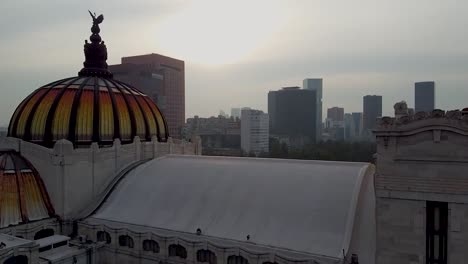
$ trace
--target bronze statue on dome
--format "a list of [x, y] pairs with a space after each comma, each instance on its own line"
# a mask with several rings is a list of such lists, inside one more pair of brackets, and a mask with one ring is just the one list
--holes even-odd
[[95, 25], [102, 23], [102, 22], [104, 18], [102, 14], [100, 15], [96, 18], [96, 13], [93, 14], [92, 12], [88, 10], [89, 13], [93, 19], [93, 24], [97, 24]]
[[88, 10], [88, 11], [91, 16], [93, 20], [93, 24], [91, 30], [93, 34], [99, 34], [100, 30], [99, 25], [100, 24], [102, 23], [104, 18], [102, 14], [97, 17], [96, 18], [96, 13], [93, 14], [92, 12]]
[[91, 42], [86, 41], [85, 39], [84, 50], [85, 55], [84, 68], [79, 72], [79, 76], [92, 76], [107, 77], [112, 78], [112, 73], [108, 70], [108, 66], [106, 62], [107, 58], [107, 49], [99, 34], [100, 32], [99, 24], [103, 22], [104, 18], [102, 14], [98, 16], [94, 13], [88, 10], [89, 13], [93, 20], [93, 24], [91, 28], [92, 35], [89, 38]]

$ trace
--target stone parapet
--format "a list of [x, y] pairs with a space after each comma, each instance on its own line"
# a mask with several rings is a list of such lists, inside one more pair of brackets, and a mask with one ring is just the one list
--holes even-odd
[[56, 212], [62, 219], [72, 219], [77, 212], [82, 210], [105, 191], [117, 176], [128, 167], [140, 162], [169, 154], [201, 155], [200, 138], [195, 138], [190, 142], [169, 139], [168, 142], [158, 142], [155, 137], [149, 142], [141, 142], [137, 136], [131, 144], [122, 145], [119, 139], [114, 140], [113, 146], [100, 147], [96, 142], [89, 147], [83, 148], [74, 148], [73, 144], [66, 140], [58, 140], [52, 149], [15, 138], [0, 138], [0, 148], [6, 148], [13, 149], [19, 152], [35, 166], [44, 182]]
[[412, 129], [428, 126], [445, 126], [459, 129], [468, 133], [468, 113], [463, 111], [457, 110], [445, 111], [437, 109], [430, 112], [419, 112], [413, 115], [400, 115], [397, 117], [383, 117], [378, 120], [377, 127], [374, 132], [377, 136], [386, 132], [399, 131], [401, 132], [414, 130]]

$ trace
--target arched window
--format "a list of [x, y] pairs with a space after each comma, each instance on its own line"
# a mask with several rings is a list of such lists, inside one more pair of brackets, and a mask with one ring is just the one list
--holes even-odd
[[238, 256], [232, 255], [228, 257], [228, 263], [226, 264], [247, 264], [249, 263], [248, 260], [241, 256]]
[[111, 243], [111, 237], [109, 233], [105, 231], [98, 231], [97, 234], [97, 241], [105, 241], [107, 245]]
[[132, 238], [130, 236], [126, 235], [122, 235], [120, 236], [119, 237], [119, 245], [122, 247], [126, 247], [133, 248], [134, 246], [134, 242]]
[[43, 229], [37, 232], [34, 237], [34, 240], [36, 240], [47, 237], [55, 235], [54, 234], [54, 230], [49, 228], [50, 229]]
[[203, 250], [203, 249], [197, 251], [197, 261], [200, 262], [206, 262], [210, 264], [215, 264], [217, 263], [216, 254], [209, 250]]
[[187, 258], [187, 252], [185, 248], [186, 247], [180, 246], [182, 245], [171, 244], [168, 249], [169, 249], [169, 256], [172, 257], [179, 257], [185, 259]]
[[28, 264], [28, 260], [27, 256], [21, 255], [17, 255], [19, 256], [13, 256], [4, 261], [3, 264]]
[[152, 240], [144, 240], [143, 243], [143, 250], [146, 251], [151, 251], [155, 253], [159, 253], [160, 250], [159, 245], [156, 241]]

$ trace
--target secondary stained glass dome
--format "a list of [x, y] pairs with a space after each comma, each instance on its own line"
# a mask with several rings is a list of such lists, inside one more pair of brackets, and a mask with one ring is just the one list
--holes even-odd
[[10, 121], [8, 135], [51, 148], [57, 140], [66, 139], [72, 142], [75, 146], [86, 145], [96, 142], [100, 145], [111, 145], [114, 139], [120, 139], [122, 144], [131, 143], [136, 135], [143, 141], [150, 141], [154, 136], [160, 141], [166, 141], [168, 137], [167, 130], [167, 125], [163, 115], [154, 102], [146, 95], [129, 85], [113, 79], [112, 73], [107, 70], [107, 49], [99, 34], [99, 25], [103, 20], [102, 15], [97, 18], [91, 14], [93, 18], [92, 34], [90, 38], [91, 43], [86, 41], [84, 47], [85, 57], [84, 68], [79, 72], [79, 76], [56, 81], [41, 87], [36, 90], [20, 103]]
[[0, 150], [0, 228], [46, 218], [53, 217], [55, 213], [42, 179], [31, 163], [18, 153], [12, 150]]

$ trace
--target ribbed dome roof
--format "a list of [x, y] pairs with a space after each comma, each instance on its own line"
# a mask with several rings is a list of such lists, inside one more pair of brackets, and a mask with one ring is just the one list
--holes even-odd
[[39, 88], [30, 95], [18, 106], [11, 119], [8, 132], [8, 136], [19, 138], [51, 148], [57, 140], [66, 139], [72, 142], [75, 146], [84, 145], [90, 145], [93, 141], [103, 145], [111, 145], [114, 139], [120, 139], [123, 144], [132, 142], [135, 136], [139, 136], [142, 141], [149, 141], [155, 135], [159, 141], [166, 141], [168, 137], [165, 119], [156, 105], [149, 97], [129, 85], [113, 79], [106, 62], [107, 58], [107, 48], [99, 34], [100, 30], [99, 25], [105, 18], [101, 15], [97, 17], [90, 12], [93, 22], [91, 30], [90, 42], [85, 41], [84, 48], [85, 57], [84, 66], [78, 74], [79, 76], [56, 81]]
[[141, 140], [150, 141], [152, 136], [157, 136], [159, 141], [167, 141], [167, 126], [163, 116], [154, 102], [147, 96], [129, 85], [108, 77], [87, 76], [63, 79], [46, 85], [36, 90], [30, 95], [18, 106], [11, 119], [8, 133], [10, 137], [15, 137], [51, 148], [57, 140], [67, 139], [76, 145], [88, 145], [95, 141], [102, 145], [110, 145], [117, 137], [123, 144], [132, 142], [135, 136], [139, 136]]
[[54, 216], [54, 211], [45, 187], [38, 173], [30, 163], [16, 152], [11, 150], [0, 150], [0, 228], [36, 220], [38, 220]]

